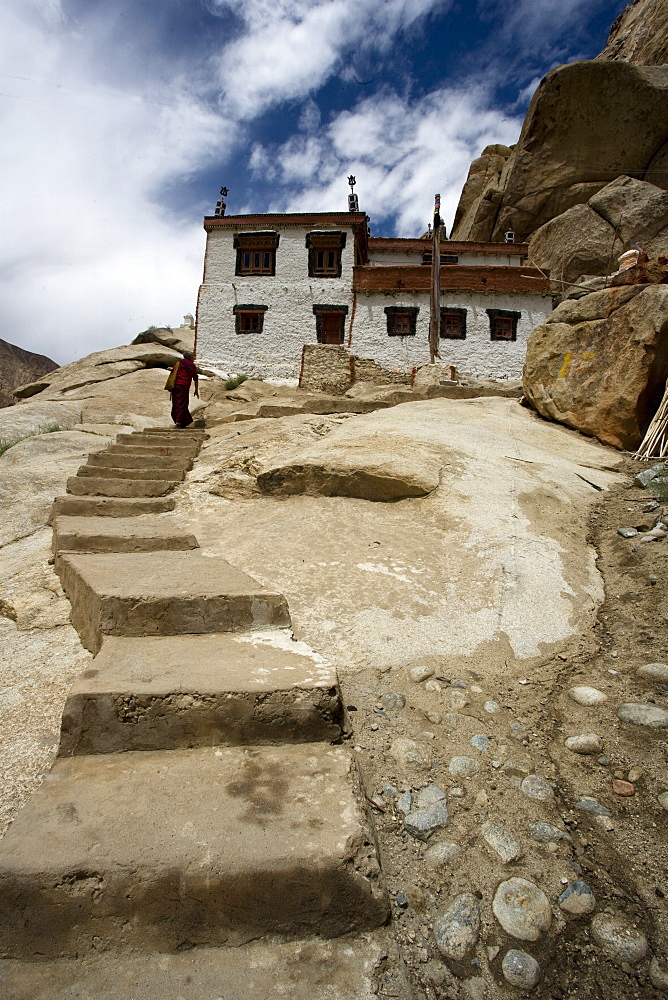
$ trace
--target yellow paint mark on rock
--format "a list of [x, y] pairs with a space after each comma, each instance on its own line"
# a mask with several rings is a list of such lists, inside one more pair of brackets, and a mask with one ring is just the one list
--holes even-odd
[[572, 358], [572, 353], [567, 351], [564, 355], [563, 362], [559, 371], [557, 378], [562, 378], [567, 377], [569, 370]]

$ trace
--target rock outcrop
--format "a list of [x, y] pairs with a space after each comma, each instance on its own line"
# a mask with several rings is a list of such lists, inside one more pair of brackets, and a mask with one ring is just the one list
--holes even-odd
[[529, 258], [540, 267], [549, 270], [553, 283], [553, 294], [564, 294], [563, 282], [576, 282], [581, 275], [608, 275], [617, 270], [617, 258], [625, 250], [630, 248], [632, 240], [653, 258], [668, 252], [668, 192], [654, 184], [623, 175], [605, 186], [590, 198], [587, 205], [576, 205], [543, 225], [532, 236], [529, 243]]
[[[488, 233], [493, 225], [503, 193], [504, 171], [513, 148], [499, 144], [493, 144], [484, 148], [481, 155], [471, 163], [467, 179], [461, 194], [454, 221], [452, 239], [486, 240], [487, 236], [478, 233]], [[466, 236], [458, 235], [466, 232]]]
[[664, 0], [632, 0], [613, 24], [605, 47], [597, 59], [620, 60], [642, 65], [659, 65], [668, 63], [668, 6]]
[[474, 178], [458, 210], [451, 238], [502, 241], [504, 232], [511, 228], [522, 241], [546, 223], [575, 205], [587, 203], [594, 194], [621, 175], [631, 175], [663, 187], [668, 177], [663, 171], [668, 152], [664, 149], [668, 125], [668, 67], [641, 67], [624, 62], [590, 60], [557, 67], [543, 79], [531, 103], [517, 144], [508, 158], [501, 174], [488, 179], [479, 195], [473, 196]]
[[34, 353], [0, 339], [0, 407], [13, 405], [16, 401], [14, 391], [18, 386], [34, 381], [51, 372], [58, 367], [57, 363], [45, 356]]
[[668, 288], [664, 285], [635, 285], [609, 288], [561, 303], [544, 324], [537, 327], [529, 338], [524, 374], [524, 390], [527, 400], [545, 417], [565, 424], [617, 448], [633, 450], [638, 446], [663, 394], [668, 373]]
[[145, 344], [150, 343], [159, 344], [181, 352], [193, 352], [195, 344], [195, 329], [191, 322], [192, 317], [186, 315], [184, 324], [177, 328], [165, 327], [150, 327], [136, 336], [132, 344]]

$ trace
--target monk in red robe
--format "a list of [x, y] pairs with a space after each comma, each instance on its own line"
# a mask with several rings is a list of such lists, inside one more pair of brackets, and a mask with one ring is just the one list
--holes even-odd
[[172, 405], [171, 414], [173, 422], [180, 428], [185, 428], [194, 420], [189, 411], [189, 394], [191, 382], [195, 384], [195, 396], [199, 399], [198, 378], [198, 372], [193, 360], [193, 353], [185, 352], [183, 358], [178, 363], [178, 368], [174, 387], [170, 394]]

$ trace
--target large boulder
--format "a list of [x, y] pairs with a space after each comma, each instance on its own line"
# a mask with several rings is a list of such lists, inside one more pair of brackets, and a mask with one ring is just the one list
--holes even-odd
[[622, 60], [642, 65], [659, 65], [668, 63], [668, 6], [664, 0], [633, 0], [622, 12], [612, 25], [606, 45], [597, 58], [611, 60]]
[[[132, 343], [137, 344], [154, 343], [169, 347], [180, 352], [193, 352], [195, 347], [195, 328], [190, 322], [185, 322], [181, 326], [175, 329], [168, 327], [150, 327], [136, 336]], [[188, 321], [192, 318], [188, 316], [184, 318]]]
[[75, 390], [123, 376], [147, 368], [170, 369], [182, 355], [176, 351], [158, 344], [141, 344], [120, 347], [94, 353], [65, 366], [58, 368], [41, 378], [39, 382], [20, 387], [13, 394], [21, 399], [26, 399], [38, 394], [44, 399], [54, 399], [72, 398], [72, 394]]
[[668, 285], [635, 285], [609, 288], [562, 302], [546, 321], [534, 329], [528, 341], [523, 383], [525, 396], [542, 416], [565, 424], [617, 448], [635, 450], [660, 402], [668, 375]]
[[424, 496], [437, 488], [440, 478], [441, 462], [438, 456], [430, 450], [402, 438], [386, 439], [375, 436], [366, 437], [361, 436], [354, 440], [334, 440], [326, 446], [307, 451], [286, 462], [266, 469], [258, 475], [258, 485], [264, 492], [276, 495], [293, 495], [298, 494], [352, 497], [376, 501], [389, 501], [403, 498]]
[[652, 183], [627, 176], [621, 176], [597, 192], [589, 201], [589, 207], [614, 228], [627, 250], [632, 240], [638, 243], [652, 258], [668, 253], [668, 191]]
[[529, 245], [529, 258], [534, 263], [550, 272], [553, 294], [564, 293], [564, 282], [576, 282], [581, 275], [605, 275], [617, 270], [617, 259], [625, 247], [616, 234], [615, 229], [588, 205], [576, 205], [539, 228], [532, 236]]
[[502, 176], [512, 150], [507, 145], [495, 144], [484, 148], [481, 155], [472, 162], [456, 211], [451, 238], [455, 240], [465, 240], [488, 239], [487, 235], [481, 235], [491, 231], [503, 192]]

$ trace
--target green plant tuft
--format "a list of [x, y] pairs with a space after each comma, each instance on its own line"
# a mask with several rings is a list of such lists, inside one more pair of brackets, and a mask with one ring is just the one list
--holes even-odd
[[235, 389], [250, 377], [245, 374], [240, 374], [233, 378], [228, 379], [224, 384], [224, 388], [229, 391]]

